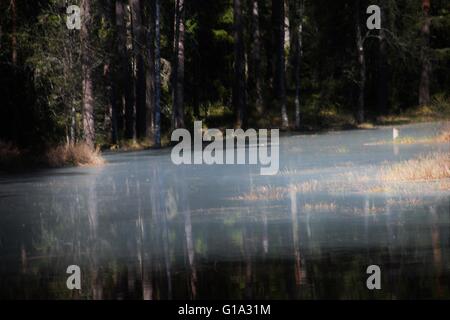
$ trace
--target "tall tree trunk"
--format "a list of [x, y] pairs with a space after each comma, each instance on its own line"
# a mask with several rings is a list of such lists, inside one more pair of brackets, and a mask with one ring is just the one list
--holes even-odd
[[114, 4], [115, 6], [115, 47], [114, 49], [116, 61], [115, 82], [116, 83], [115, 90], [117, 114], [117, 128], [119, 136], [123, 134], [124, 126], [124, 120], [125, 92], [124, 88], [125, 83], [125, 79], [124, 75], [126, 71], [126, 32], [124, 29], [124, 6], [121, 0], [115, 0]]
[[234, 0], [234, 8], [233, 12], [234, 16], [234, 75], [233, 98], [233, 106], [236, 113], [236, 127], [241, 129], [245, 124], [245, 111], [246, 99], [245, 76], [245, 54], [243, 34], [242, 4], [242, 0]]
[[[111, 134], [111, 143], [115, 145], [118, 143], [118, 117], [117, 102], [118, 104], [117, 92], [118, 90], [116, 80], [117, 76], [116, 75], [117, 70], [115, 57], [111, 56], [105, 66], [104, 71], [104, 76], [106, 77], [107, 89], [109, 100], [109, 111], [111, 122], [110, 126]], [[104, 9], [106, 12], [105, 17], [112, 28], [112, 36], [108, 44], [108, 49], [112, 51], [109, 52], [114, 52], [116, 47], [117, 38], [117, 34], [116, 30], [113, 26], [114, 26], [116, 22], [115, 9], [115, 1], [105, 3]]]
[[388, 67], [387, 48], [386, 35], [384, 29], [380, 30], [379, 55], [379, 67], [378, 90], [378, 111], [379, 115], [388, 114], [389, 86]]
[[11, 5], [11, 18], [12, 22], [11, 43], [11, 54], [12, 54], [11, 58], [12, 64], [16, 65], [17, 63], [17, 15], [16, 0], [11, 0], [10, 7]]
[[133, 46], [134, 58], [136, 62], [135, 74], [134, 78], [135, 88], [136, 119], [136, 138], [144, 138], [146, 135], [146, 128], [147, 130], [146, 121], [146, 77], [144, 63], [143, 51], [145, 40], [145, 32], [142, 22], [142, 0], [130, 0], [131, 15], [132, 19], [133, 41]]
[[148, 16], [149, 17], [147, 23], [148, 25], [146, 37], [146, 98], [147, 134], [148, 139], [154, 136], [154, 116], [155, 94], [155, 58], [154, 60], [155, 52], [155, 43], [154, 39], [155, 33], [155, 2], [151, 0], [147, 8]]
[[421, 53], [422, 67], [420, 83], [419, 90], [419, 105], [429, 105], [431, 101], [430, 96], [430, 83], [431, 71], [430, 48], [430, 36], [431, 18], [429, 13], [430, 9], [430, 0], [422, 0], [422, 6], [423, 10], [424, 22], [421, 31], [423, 41]]
[[184, 0], [175, 0], [175, 15], [174, 38], [174, 58], [173, 65], [172, 84], [173, 106], [172, 128], [175, 129], [184, 127], [184, 80], [185, 50], [184, 46], [185, 36], [185, 4]]
[[359, 77], [358, 82], [358, 89], [357, 110], [357, 114], [356, 119], [358, 123], [363, 123], [365, 119], [365, 99], [366, 71], [365, 57], [364, 44], [364, 40], [362, 35], [360, 17], [360, 0], [357, 0], [356, 5], [356, 45], [358, 60]]
[[299, 130], [301, 123], [300, 113], [301, 85], [301, 75], [300, 77], [301, 62], [303, 50], [303, 24], [304, 4], [304, 0], [294, 0], [292, 8], [295, 12], [295, 18], [294, 18], [292, 31], [293, 31], [292, 37], [293, 47], [293, 66], [295, 86], [295, 128]]
[[284, 0], [272, 0], [273, 19], [274, 25], [275, 57], [274, 83], [275, 97], [281, 106], [281, 125], [283, 129], [287, 129], [289, 125], [286, 104], [286, 89], [285, 52], [285, 5]]
[[251, 62], [250, 64], [252, 69], [249, 74], [250, 82], [252, 86], [253, 100], [258, 116], [262, 116], [263, 110], [263, 89], [261, 69], [261, 42], [260, 19], [260, 15], [259, 0], [251, 0], [251, 11], [252, 41], [252, 45], [250, 58]]
[[390, 90], [390, 69], [388, 57], [388, 42], [386, 38], [387, 34], [385, 30], [389, 30], [395, 33], [395, 14], [398, 10], [395, 0], [389, 0], [383, 2], [381, 6], [381, 14], [382, 28], [379, 32], [380, 41], [379, 42], [379, 73], [377, 89], [378, 101], [378, 114], [383, 115], [388, 114], [390, 110], [389, 102]]
[[160, 41], [161, 36], [160, 29], [160, 0], [155, 0], [155, 147], [161, 147], [161, 130], [160, 119], [161, 105], [160, 107], [161, 99], [161, 65], [160, 56], [161, 58]]
[[[134, 128], [133, 111], [134, 107], [133, 96], [132, 68], [131, 67], [127, 46], [126, 8], [124, 0], [116, 0], [116, 16], [117, 38], [117, 49], [120, 62], [118, 75], [120, 79], [118, 82], [120, 83], [121, 94], [118, 106], [119, 114], [119, 131], [124, 125], [125, 129], [124, 137], [131, 140], [134, 136]], [[123, 120], [123, 115], [125, 116]]]
[[200, 90], [202, 90], [201, 83], [202, 85], [201, 76], [202, 78], [202, 73], [200, 72], [201, 64], [198, 53], [194, 59], [193, 58], [194, 70], [194, 75], [195, 73], [194, 79], [192, 96], [193, 112], [195, 119], [199, 119], [200, 117]]
[[89, 30], [90, 30], [92, 25], [91, 6], [91, 0], [81, 0], [81, 7], [83, 18], [80, 34], [81, 38], [81, 51], [82, 59], [81, 57], [82, 71], [82, 104], [83, 118], [84, 140], [89, 147], [94, 148], [95, 142], [94, 104], [93, 82], [92, 75], [92, 69], [93, 61], [91, 49], [91, 38]]
[[107, 83], [106, 90], [109, 98], [108, 105], [108, 114], [110, 117], [111, 122], [110, 125], [111, 142], [114, 146], [118, 143], [118, 139], [117, 118], [118, 114], [117, 113], [117, 105], [116, 90], [117, 86], [116, 86], [112, 68], [114, 67], [112, 59], [106, 63], [104, 67], [104, 72], [105, 82]]

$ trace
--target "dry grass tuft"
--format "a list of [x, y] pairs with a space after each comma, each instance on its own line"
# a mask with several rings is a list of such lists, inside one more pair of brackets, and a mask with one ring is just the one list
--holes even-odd
[[386, 204], [390, 206], [409, 207], [416, 207], [424, 204], [424, 200], [416, 197], [412, 197], [414, 198], [408, 198], [394, 199], [396, 198], [388, 199], [386, 202]]
[[436, 136], [434, 140], [439, 143], [445, 143], [450, 142], [450, 124], [447, 123], [441, 131], [439, 135]]
[[358, 124], [357, 127], [359, 129], [363, 129], [367, 130], [369, 129], [373, 129], [375, 128], [374, 124], [370, 123], [360, 123], [362, 124]]
[[303, 210], [306, 212], [322, 212], [327, 213], [332, 212], [336, 212], [337, 208], [337, 205], [334, 203], [316, 203], [308, 204], [308, 203], [303, 206]]
[[385, 185], [376, 185], [374, 186], [368, 187], [368, 189], [363, 191], [366, 193], [384, 193], [393, 191], [387, 186]]
[[78, 143], [76, 144], [71, 144], [61, 145], [54, 148], [48, 150], [46, 156], [46, 162], [52, 167], [60, 167], [68, 165], [81, 166], [92, 166], [101, 165], [105, 163], [104, 159], [102, 157], [98, 148], [94, 150], [84, 143]]
[[299, 184], [295, 184], [291, 185], [287, 188], [287, 192], [289, 192], [293, 191], [299, 193], [305, 193], [314, 192], [318, 190], [319, 188], [319, 181], [315, 180], [311, 180]]
[[396, 144], [402, 144], [400, 145], [409, 144], [414, 144], [423, 143], [427, 143], [428, 141], [427, 139], [423, 139], [411, 137], [410, 136], [406, 136], [404, 137], [400, 137], [394, 140], [393, 143]]
[[306, 193], [313, 192], [317, 190], [319, 186], [319, 182], [315, 180], [311, 180], [303, 183], [297, 184], [292, 184], [288, 186], [284, 187], [264, 186], [259, 187], [254, 191], [242, 195], [237, 197], [232, 198], [232, 200], [259, 201], [260, 200], [282, 200], [288, 198], [291, 192], [302, 193]]
[[115, 146], [115, 150], [119, 149], [123, 151], [139, 151], [147, 149], [151, 147], [152, 146], [152, 142], [150, 140], [146, 139], [137, 141], [139, 140], [129, 139], [131, 140], [125, 140], [120, 143], [120, 146]]
[[233, 200], [258, 201], [261, 200], [279, 200], [283, 199], [287, 197], [287, 193], [286, 188], [281, 187], [265, 186], [261, 186], [263, 187], [258, 187], [256, 190], [249, 193], [244, 194], [240, 196], [233, 198]]
[[443, 143], [450, 142], [450, 130], [445, 132], [443, 132], [439, 135], [436, 137], [436, 141], [440, 143]]
[[450, 178], [450, 155], [443, 153], [434, 153], [415, 159], [401, 162], [381, 169], [380, 178], [381, 180], [390, 182], [401, 181], [427, 181], [441, 179]]

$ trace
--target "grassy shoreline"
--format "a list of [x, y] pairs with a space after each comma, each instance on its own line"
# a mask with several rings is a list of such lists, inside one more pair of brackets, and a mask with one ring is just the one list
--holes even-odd
[[[104, 144], [94, 150], [82, 143], [57, 145], [48, 147], [38, 152], [19, 148], [13, 144], [0, 141], [0, 172], [17, 172], [22, 170], [44, 168], [56, 168], [72, 166], [98, 166], [106, 163], [101, 152], [132, 152], [152, 149], [154, 146], [149, 139], [141, 141], [131, 140], [122, 140], [118, 145], [110, 145]], [[360, 130], [374, 129], [385, 126], [402, 125], [429, 122], [442, 122], [450, 119], [450, 112], [440, 110], [436, 108], [420, 107], [403, 114], [379, 117], [371, 121], [360, 124], [357, 124], [351, 116], [328, 112], [315, 115], [315, 119], [308, 118], [312, 115], [305, 115], [304, 123], [310, 123], [309, 127], [305, 125], [298, 130], [289, 130], [284, 133], [312, 134], [337, 131]], [[450, 142], [450, 125], [437, 136], [419, 140], [402, 139], [396, 142], [389, 142], [399, 144]], [[218, 122], [205, 120], [205, 126], [214, 127], [225, 129]], [[170, 147], [170, 136], [163, 136], [162, 149]], [[255, 127], [264, 127], [261, 123]]]
[[9, 143], [0, 142], [0, 173], [16, 173], [29, 170], [49, 168], [74, 167], [81, 166], [102, 166], [105, 162], [99, 149], [93, 149], [83, 143], [58, 145], [53, 147], [47, 147], [39, 152], [26, 149], [21, 149]]

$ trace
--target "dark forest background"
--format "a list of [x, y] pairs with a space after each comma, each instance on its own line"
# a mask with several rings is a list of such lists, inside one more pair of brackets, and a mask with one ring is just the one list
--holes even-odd
[[[279, 127], [286, 130], [314, 130], [332, 128], [340, 124], [351, 127], [364, 123], [380, 121], [383, 116], [398, 115], [421, 106], [433, 111], [449, 108], [450, 76], [450, 4], [448, 0], [389, 0], [382, 1], [348, 0], [331, 1], [321, 0], [102, 0], [61, 1], [50, 0], [0, 0], [0, 140], [25, 148], [37, 150], [56, 144], [84, 141], [90, 146], [120, 147], [132, 141], [147, 146], [160, 146], [173, 129], [183, 127], [191, 128], [194, 120], [203, 120], [207, 127]], [[74, 3], [82, 8], [81, 30], [69, 30], [66, 25], [66, 8]], [[382, 10], [382, 29], [368, 31], [366, 25], [368, 5], [378, 4]]]

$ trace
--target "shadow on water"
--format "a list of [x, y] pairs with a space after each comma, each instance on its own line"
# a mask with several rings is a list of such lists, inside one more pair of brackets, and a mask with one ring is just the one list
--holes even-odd
[[[416, 201], [400, 198], [393, 199], [390, 195], [305, 193], [291, 190], [286, 198], [281, 200], [243, 201], [228, 200], [235, 194], [256, 190], [267, 179], [254, 175], [255, 170], [247, 166], [235, 169], [175, 167], [164, 157], [122, 162], [82, 174], [55, 174], [38, 177], [36, 181], [23, 181], [11, 191], [2, 188], [2, 205], [0, 211], [0, 299], [9, 299], [318, 299], [355, 299], [450, 298], [450, 197], [424, 197]], [[382, 272], [382, 291], [371, 291], [366, 288], [367, 268], [371, 264], [379, 265]], [[67, 266], [80, 265], [82, 272], [82, 291], [71, 291], [66, 288]], [[284, 183], [296, 182], [294, 177], [285, 177]]]

